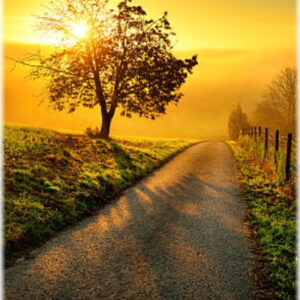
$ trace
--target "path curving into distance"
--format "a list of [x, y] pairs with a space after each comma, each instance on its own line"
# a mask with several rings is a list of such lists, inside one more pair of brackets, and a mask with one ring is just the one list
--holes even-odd
[[251, 266], [251, 256], [244, 233], [243, 219], [245, 211], [245, 203], [241, 200], [234, 158], [228, 145], [220, 142], [206, 142], [191, 147], [177, 156], [160, 169], [132, 188], [128, 190], [114, 203], [109, 204], [95, 216], [86, 219], [76, 226], [60, 234], [40, 248], [36, 257], [5, 270], [5, 299], [18, 300], [50, 299], [54, 300], [83, 299], [162, 299], [179, 300], [239, 299], [244, 300], [251, 299], [251, 282], [248, 272]]

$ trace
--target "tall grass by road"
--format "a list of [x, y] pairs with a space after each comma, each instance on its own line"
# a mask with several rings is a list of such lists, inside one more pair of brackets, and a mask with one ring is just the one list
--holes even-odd
[[[287, 149], [286, 141], [283, 143], [281, 139], [279, 143], [278, 151], [275, 151], [274, 135], [271, 140], [269, 135], [268, 148], [266, 152], [265, 145], [265, 137], [261, 137], [259, 136], [255, 138], [244, 135], [239, 136], [239, 144], [244, 148], [251, 152], [253, 156], [260, 164], [264, 164], [267, 168], [268, 172], [273, 174], [275, 176], [277, 185], [281, 185], [285, 183], [286, 175], [286, 153], [287, 155], [286, 147]], [[295, 143], [292, 148], [291, 156], [290, 173], [291, 175], [290, 182], [295, 182], [297, 173], [297, 156]]]
[[[283, 186], [277, 172], [267, 169], [269, 165], [258, 159], [253, 151], [249, 151], [249, 145], [244, 149], [239, 143], [229, 142], [237, 161], [241, 174], [241, 181], [245, 199], [248, 205], [247, 221], [253, 231], [260, 250], [259, 262], [263, 264], [264, 275], [268, 286], [274, 292], [276, 299], [290, 300], [295, 299], [296, 287], [296, 211], [295, 188], [292, 182]], [[273, 295], [267, 295], [268, 291], [264, 289], [257, 291], [261, 299], [274, 299]], [[255, 279], [261, 277], [255, 274]], [[258, 282], [258, 285], [262, 283]]]

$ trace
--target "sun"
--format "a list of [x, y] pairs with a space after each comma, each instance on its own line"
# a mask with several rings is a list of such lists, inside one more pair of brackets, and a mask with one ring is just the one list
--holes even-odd
[[70, 31], [73, 36], [79, 39], [80, 39], [84, 38], [87, 34], [88, 30], [88, 26], [86, 24], [82, 23], [77, 23], [73, 22], [75, 23], [70, 23]]

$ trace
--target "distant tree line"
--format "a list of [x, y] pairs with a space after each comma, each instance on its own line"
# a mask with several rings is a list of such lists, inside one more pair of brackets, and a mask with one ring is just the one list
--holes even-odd
[[296, 127], [296, 117], [297, 73], [296, 69], [290, 68], [286, 68], [274, 78], [266, 90], [261, 101], [258, 102], [251, 116], [251, 120], [254, 126], [256, 125], [279, 129], [283, 132], [288, 133], [295, 133]]
[[247, 115], [242, 109], [241, 105], [239, 104], [233, 108], [229, 116], [228, 123], [228, 131], [231, 139], [236, 139], [239, 137], [239, 133], [241, 129], [251, 126], [260, 126], [277, 129], [284, 133], [295, 133], [296, 129], [297, 85], [297, 73], [296, 69], [290, 68], [284, 68], [272, 81], [267, 88], [260, 101], [255, 106], [255, 107], [249, 118]]
[[234, 140], [238, 139], [240, 131], [244, 128], [246, 128], [250, 126], [247, 115], [242, 110], [240, 103], [238, 105], [233, 108], [231, 112], [229, 117], [228, 128], [230, 139]]

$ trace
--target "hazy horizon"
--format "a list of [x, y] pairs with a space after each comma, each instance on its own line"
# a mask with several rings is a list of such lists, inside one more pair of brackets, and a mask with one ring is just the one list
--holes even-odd
[[[262, 3], [255, 1], [242, 5], [236, 0], [205, 3], [200, 4], [192, 0], [188, 0], [185, 4], [168, 0], [158, 4], [148, 0], [134, 1], [142, 5], [151, 16], [158, 17], [164, 10], [169, 11], [170, 20], [177, 35], [176, 54], [181, 57], [189, 57], [197, 53], [199, 64], [182, 89], [185, 95], [180, 101], [177, 107], [173, 105], [168, 108], [167, 114], [154, 121], [134, 117], [130, 119], [118, 116], [118, 111], [112, 123], [112, 135], [133, 135], [167, 137], [206, 138], [226, 137], [228, 116], [233, 106], [240, 102], [245, 112], [250, 113], [273, 77], [286, 67], [296, 67], [296, 28], [295, 1], [266, 1]], [[38, 95], [42, 87], [42, 82], [32, 81], [25, 78], [26, 72], [23, 67], [19, 66], [11, 72], [12, 62], [5, 60], [4, 93], [4, 121], [36, 126], [84, 131], [86, 127], [100, 126], [100, 116], [99, 109], [81, 109], [72, 114], [64, 112], [56, 112], [49, 109], [46, 102], [39, 106], [40, 99], [33, 95]], [[36, 49], [39, 38], [30, 25], [32, 21], [30, 16], [39, 12], [40, 6], [45, 1], [31, 0], [27, 4], [6, 1], [4, 21], [5, 55], [19, 57]]]

